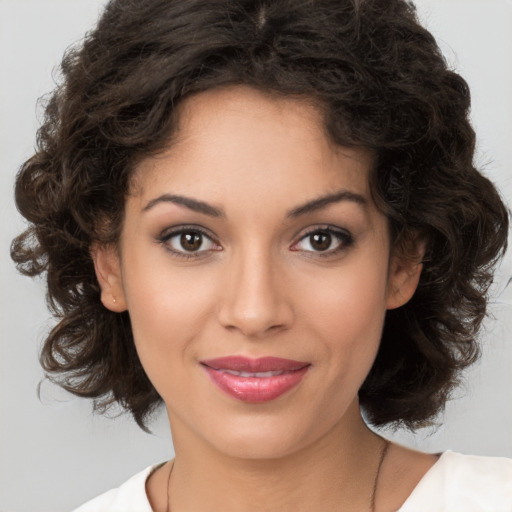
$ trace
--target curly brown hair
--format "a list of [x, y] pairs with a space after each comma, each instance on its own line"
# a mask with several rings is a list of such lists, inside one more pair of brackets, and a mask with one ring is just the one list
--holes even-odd
[[30, 224], [12, 243], [12, 257], [22, 272], [30, 276], [46, 273], [49, 305], [59, 321], [44, 342], [40, 362], [50, 378], [77, 395], [93, 398], [96, 409], [103, 410], [116, 402], [131, 412], [141, 428], [161, 400], [142, 368], [135, 350], [128, 313], [115, 314], [103, 307], [90, 252], [91, 244], [116, 244], [122, 227], [124, 205], [135, 163], [165, 147], [177, 124], [176, 106], [189, 95], [228, 84], [242, 84], [278, 95], [293, 95], [311, 100], [321, 108], [327, 132], [336, 144], [370, 149], [378, 162], [370, 179], [375, 202], [389, 219], [394, 248], [403, 252], [419, 234], [428, 246], [419, 286], [412, 300], [400, 309], [388, 311], [377, 358], [359, 393], [361, 404], [373, 425], [400, 424], [413, 428], [426, 424], [441, 411], [463, 368], [474, 362], [478, 354], [477, 334], [484, 316], [495, 262], [505, 250], [509, 215], [492, 183], [473, 167], [475, 134], [467, 119], [471, 99], [466, 82], [447, 66], [432, 35], [418, 23], [412, 6], [403, 0], [131, 0], [111, 0], [95, 29], [87, 34], [83, 42], [63, 56], [61, 85], [54, 91], [46, 107], [44, 123], [38, 132], [38, 151], [20, 169], [16, 183], [16, 203]]

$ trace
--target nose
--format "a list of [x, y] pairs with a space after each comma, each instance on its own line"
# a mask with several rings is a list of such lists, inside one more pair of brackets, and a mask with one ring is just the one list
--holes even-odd
[[218, 308], [219, 320], [222, 325], [229, 330], [238, 331], [248, 338], [259, 339], [269, 335], [289, 328], [293, 320], [293, 308], [287, 297], [287, 291], [282, 278], [282, 273], [269, 256], [260, 251], [253, 251], [249, 254], [241, 255], [230, 263], [229, 274], [223, 296]]

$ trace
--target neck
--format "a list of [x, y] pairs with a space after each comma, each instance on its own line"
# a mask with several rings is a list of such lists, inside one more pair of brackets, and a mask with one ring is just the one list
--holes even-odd
[[327, 512], [333, 511], [370, 510], [370, 501], [383, 442], [365, 426], [356, 403], [357, 413], [346, 414], [343, 422], [336, 425], [325, 435], [297, 451], [275, 458], [262, 457], [240, 458], [219, 451], [198, 439], [175, 419], [171, 420], [176, 451], [176, 457], [172, 474], [170, 491], [172, 512], [180, 512], [184, 510], [242, 512], [256, 509], [263, 512], [290, 510], [297, 512], [316, 510]]

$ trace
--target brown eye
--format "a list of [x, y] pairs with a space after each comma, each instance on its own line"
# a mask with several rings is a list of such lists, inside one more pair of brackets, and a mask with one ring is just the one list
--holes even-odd
[[329, 249], [331, 245], [332, 241], [332, 236], [328, 233], [322, 232], [318, 232], [310, 235], [310, 244], [313, 249], [317, 251], [325, 251]]
[[186, 251], [192, 251], [190, 252], [196, 251], [200, 249], [203, 241], [203, 237], [201, 233], [195, 232], [186, 232], [181, 234], [180, 239], [180, 243], [182, 248]]
[[221, 247], [216, 244], [208, 235], [199, 230], [193, 229], [178, 229], [160, 237], [159, 240], [168, 250], [178, 256], [190, 257], [197, 256], [197, 257], [206, 255], [208, 252], [221, 250]]
[[333, 255], [350, 247], [354, 241], [351, 235], [348, 231], [329, 227], [324, 229], [317, 229], [306, 234], [296, 243], [290, 248], [295, 251], [301, 251], [306, 253], [322, 255]]

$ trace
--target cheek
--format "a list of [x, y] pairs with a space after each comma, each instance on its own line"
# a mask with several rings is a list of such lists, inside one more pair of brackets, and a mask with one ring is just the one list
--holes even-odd
[[353, 375], [354, 382], [364, 379], [371, 366], [380, 342], [386, 308], [386, 272], [377, 266], [353, 265], [346, 269], [336, 269], [326, 278], [315, 280], [313, 275], [309, 281], [307, 289], [303, 289], [301, 294], [304, 298], [302, 305], [302, 318], [308, 318], [309, 325], [305, 327], [313, 335], [322, 340], [322, 357], [330, 362], [330, 369], [332, 380], [338, 382], [347, 377], [347, 374]]
[[386, 308], [386, 277], [385, 273], [366, 266], [358, 271], [358, 268], [337, 269], [327, 275], [323, 275], [321, 279], [315, 279], [314, 275], [305, 283], [301, 294], [304, 298], [304, 305], [309, 311], [314, 312], [311, 316], [317, 319], [318, 323], [345, 332], [352, 330], [364, 330], [365, 325], [369, 327], [374, 323], [380, 324]]
[[182, 360], [198, 332], [202, 329], [212, 307], [214, 293], [212, 281], [200, 267], [186, 269], [170, 265], [164, 255], [152, 260], [146, 259], [142, 266], [135, 261], [126, 262], [128, 271], [125, 280], [125, 293], [136, 347], [143, 365], [149, 373], [153, 367], [164, 361], [169, 362]]

